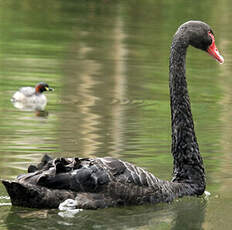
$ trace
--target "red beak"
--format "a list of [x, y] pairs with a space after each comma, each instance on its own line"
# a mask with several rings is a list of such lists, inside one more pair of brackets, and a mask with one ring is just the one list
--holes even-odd
[[225, 63], [224, 62], [224, 59], [220, 54], [215, 44], [215, 39], [212, 33], [209, 32], [209, 36], [211, 36], [212, 40], [212, 42], [208, 49], [207, 50], [207, 51], [209, 54], [210, 55], [214, 58], [221, 64]]

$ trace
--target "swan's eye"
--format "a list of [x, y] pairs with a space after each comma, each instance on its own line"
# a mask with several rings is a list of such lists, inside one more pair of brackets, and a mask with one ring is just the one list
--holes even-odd
[[210, 40], [210, 44], [209, 45], [213, 44], [215, 41], [215, 40], [214, 36], [212, 32], [208, 32], [208, 33]]

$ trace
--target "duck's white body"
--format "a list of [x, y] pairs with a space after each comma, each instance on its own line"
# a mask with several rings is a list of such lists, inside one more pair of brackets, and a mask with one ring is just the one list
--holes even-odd
[[13, 101], [15, 101], [23, 103], [29, 103], [45, 105], [47, 104], [47, 99], [45, 95], [40, 93], [36, 93], [35, 88], [29, 87], [22, 87], [19, 91], [15, 92], [12, 98]]
[[24, 87], [20, 88], [17, 92], [15, 92], [11, 100], [16, 108], [26, 110], [44, 110], [46, 106], [47, 102], [47, 100], [46, 96], [41, 92], [46, 91], [50, 91], [54, 90], [50, 88], [49, 87], [46, 83], [39, 83], [35, 88], [33, 87]]
[[23, 109], [28, 110], [32, 109], [33, 110], [44, 110], [44, 107], [45, 109], [47, 103], [47, 99], [45, 95], [40, 93], [36, 93], [35, 88], [29, 87], [22, 87], [19, 91], [15, 92], [12, 98], [12, 102], [13, 102], [15, 107], [19, 109]]

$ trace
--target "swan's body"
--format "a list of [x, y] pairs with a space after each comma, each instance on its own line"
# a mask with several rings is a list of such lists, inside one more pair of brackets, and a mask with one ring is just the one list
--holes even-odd
[[[150, 173], [141, 168], [120, 160], [108, 157], [104, 158], [88, 159], [70, 158], [72, 159], [65, 158], [51, 160], [48, 156], [45, 156], [40, 166], [31, 170], [29, 166], [29, 171], [34, 171], [24, 175], [19, 176], [16, 182], [11, 182], [5, 181], [3, 182], [7, 189], [13, 204], [23, 206], [41, 208], [57, 208], [61, 202], [69, 198], [78, 200], [78, 208], [91, 209], [128, 204], [136, 204], [166, 202], [172, 201], [174, 198], [185, 195], [192, 195], [196, 194], [193, 186], [186, 184], [163, 181], [157, 178]], [[198, 192], [199, 196], [203, 191]]]
[[44, 107], [45, 109], [47, 103], [47, 99], [45, 95], [42, 93], [45, 91], [52, 91], [53, 89], [48, 86], [49, 85], [43, 82], [39, 82], [35, 87], [24, 87], [20, 88], [17, 92], [14, 93], [11, 100], [16, 108], [22, 109], [25, 110], [44, 110]]
[[169, 202], [178, 197], [189, 195], [201, 195], [205, 189], [205, 176], [202, 158], [201, 158], [195, 134], [185, 76], [185, 57], [187, 48], [189, 44], [211, 53], [219, 62], [223, 63], [223, 58], [212, 48], [214, 44], [212, 32], [209, 26], [203, 22], [191, 21], [182, 25], [178, 30], [173, 39], [170, 58], [170, 92], [172, 123], [172, 152], [174, 159], [174, 176], [172, 181], [163, 181], [141, 168], [120, 160], [112, 158], [81, 159], [79, 158], [58, 158], [54, 160], [47, 156], [43, 158], [41, 163], [36, 167], [31, 165], [28, 170], [30, 173], [19, 176], [15, 182], [3, 181], [14, 205], [42, 208], [57, 208], [61, 202], [69, 198], [75, 199], [77, 208], [92, 209], [121, 205], [166, 202]]

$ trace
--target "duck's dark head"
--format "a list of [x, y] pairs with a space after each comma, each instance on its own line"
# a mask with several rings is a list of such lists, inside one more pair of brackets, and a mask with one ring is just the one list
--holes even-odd
[[41, 93], [45, 91], [53, 91], [54, 89], [49, 87], [49, 85], [48, 84], [44, 82], [42, 82], [38, 83], [35, 87], [36, 94], [37, 93]]
[[209, 25], [203, 22], [199, 21], [188, 21], [179, 27], [177, 34], [180, 34], [187, 42], [189, 44], [196, 48], [203, 50], [207, 52], [220, 63], [222, 64], [224, 61], [223, 57], [220, 54], [217, 48], [216, 49], [214, 34], [212, 30]]

